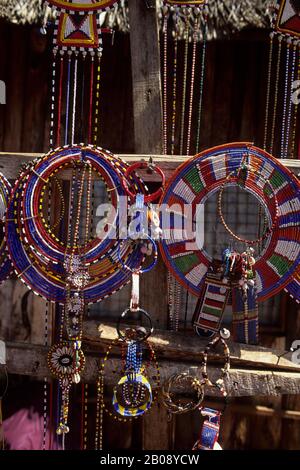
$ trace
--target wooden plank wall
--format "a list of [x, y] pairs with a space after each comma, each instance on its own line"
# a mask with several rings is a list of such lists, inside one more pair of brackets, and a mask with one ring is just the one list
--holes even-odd
[[[201, 149], [236, 140], [253, 141], [262, 146], [263, 136], [268, 50], [267, 32], [262, 34], [246, 32], [236, 36], [233, 41], [219, 41], [208, 44], [208, 62], [205, 84], [203, 126]], [[38, 28], [10, 25], [0, 22], [0, 80], [5, 80], [7, 87], [7, 104], [0, 107], [0, 151], [44, 152], [48, 150], [49, 121], [48, 117], [50, 70], [51, 59], [49, 38], [40, 36]], [[109, 36], [105, 38], [105, 44], [102, 69], [101, 130], [98, 143], [116, 153], [130, 153], [134, 151], [134, 138], [130, 46], [129, 37], [117, 33], [112, 47]], [[233, 411], [228, 405], [223, 421], [221, 441], [225, 448], [300, 448], [299, 436], [300, 428], [299, 421], [283, 420], [277, 416], [271, 418]], [[10, 281], [1, 290], [0, 297], [2, 324], [1, 329], [10, 340], [43, 341], [34, 331], [28, 336], [21, 312], [21, 301], [27, 291], [21, 284]], [[189, 449], [198, 436], [199, 420], [196, 413], [175, 418], [169, 426], [169, 448]], [[141, 424], [135, 423], [124, 428], [106, 418], [105, 423], [105, 443], [108, 448], [133, 447], [138, 449], [141, 445]], [[34, 329], [40, 330], [45, 304], [30, 293], [27, 311]], [[247, 403], [251, 410], [256, 403], [300, 410], [299, 397], [251, 400]], [[264, 337], [266, 346], [285, 346], [285, 337]], [[287, 346], [294, 335], [295, 317], [289, 316]], [[41, 401], [42, 387], [29, 382], [24, 388], [36, 387]], [[183, 44], [180, 44], [179, 64], [182, 63]], [[12, 317], [2, 317], [5, 310], [13, 313]], [[91, 400], [90, 413], [94, 413], [94, 405]], [[295, 310], [294, 304], [290, 310]]]

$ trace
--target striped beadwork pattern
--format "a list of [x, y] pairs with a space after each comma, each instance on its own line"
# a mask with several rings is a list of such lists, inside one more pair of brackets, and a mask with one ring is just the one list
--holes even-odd
[[197, 304], [193, 320], [194, 327], [198, 330], [202, 330], [211, 332], [215, 332], [219, 331], [225, 309], [230, 291], [230, 286], [216, 280], [210, 279], [207, 277], [205, 281], [202, 294]]
[[[186, 232], [182, 231], [182, 237], [172, 236], [172, 232], [178, 231], [178, 220], [183, 225], [186, 218], [184, 210], [186, 204], [191, 206], [192, 220], [196, 220], [197, 208], [206, 201], [208, 197], [219, 190], [230, 173], [238, 172], [245, 157], [251, 168], [244, 187], [246, 191], [250, 192], [265, 209], [267, 218], [271, 226], [276, 214], [276, 209], [273, 196], [276, 195], [278, 207], [278, 220], [275, 228], [270, 234], [266, 242], [266, 246], [256, 261], [254, 268], [256, 275], [257, 297], [259, 301], [264, 301], [284, 289], [296, 273], [300, 260], [300, 187], [299, 182], [295, 176], [275, 158], [266, 152], [248, 143], [234, 143], [224, 145], [207, 150], [190, 159], [180, 166], [169, 181], [160, 202], [164, 206], [176, 206], [176, 219], [169, 216], [169, 226], [164, 227], [165, 233], [169, 233], [170, 237], [163, 236], [160, 248], [164, 261], [173, 274], [190, 292], [199, 297], [204, 283], [206, 273], [211, 261], [209, 256], [197, 241], [194, 233], [185, 238]], [[231, 184], [237, 184], [237, 180], [233, 178]], [[181, 216], [178, 212], [179, 207], [182, 211]], [[194, 273], [199, 273], [198, 279]], [[294, 290], [299, 286], [294, 284]]]
[[[24, 170], [15, 184], [8, 206], [6, 224], [6, 234], [9, 254], [17, 276], [31, 289], [37, 294], [48, 300], [62, 303], [66, 302], [66, 278], [68, 273], [64, 263], [72, 254], [74, 247], [60, 242], [47, 227], [41, 216], [41, 210], [44, 186], [58, 170], [64, 170], [70, 165], [88, 161], [106, 184], [116, 215], [111, 224], [111, 228], [103, 239], [96, 237], [83, 246], [75, 246], [75, 255], [80, 255], [84, 260], [84, 267], [88, 270], [89, 280], [82, 292], [85, 303], [91, 303], [104, 299], [118, 290], [130, 281], [131, 276], [130, 272], [121, 268], [119, 258], [133, 269], [137, 269], [141, 264], [142, 256], [140, 250], [118, 240], [113, 235], [114, 226], [118, 227], [118, 207], [120, 196], [125, 196], [125, 191], [120, 183], [126, 164], [103, 149], [80, 145], [78, 146], [67, 146], [49, 153]], [[135, 187], [142, 191], [142, 187], [138, 180], [133, 180]]]

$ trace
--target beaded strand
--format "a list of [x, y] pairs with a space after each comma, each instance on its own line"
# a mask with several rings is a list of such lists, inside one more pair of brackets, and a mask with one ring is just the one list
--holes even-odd
[[[190, 155], [191, 134], [192, 124], [193, 107], [194, 95], [195, 73], [196, 58], [197, 42], [198, 35], [199, 29], [199, 19], [197, 16], [195, 23], [193, 38], [192, 62], [191, 76], [190, 93], [189, 113], [188, 120], [187, 143], [186, 151], [186, 155]], [[200, 11], [199, 12], [198, 10], [197, 15], [199, 15]]]
[[287, 111], [288, 91], [289, 75], [290, 53], [290, 49], [291, 41], [289, 38], [287, 42], [286, 57], [286, 63], [285, 78], [284, 89], [283, 110], [282, 120], [281, 139], [281, 149], [280, 154], [281, 158], [285, 158], [284, 152], [285, 146], [286, 133], [287, 121]]
[[292, 62], [291, 73], [289, 92], [290, 93], [288, 105], [287, 120], [285, 142], [284, 154], [284, 158], [288, 158], [289, 147], [290, 139], [290, 133], [292, 117], [293, 97], [293, 86], [295, 78], [296, 63], [297, 49], [297, 43], [298, 42], [294, 41], [293, 48]]
[[168, 121], [167, 106], [168, 98], [167, 89], [168, 83], [167, 79], [168, 67], [168, 20], [169, 16], [168, 12], [168, 8], [164, 9], [163, 32], [163, 154], [167, 156], [167, 150], [168, 142], [167, 138], [168, 132]]
[[278, 39], [279, 43], [278, 50], [277, 65], [276, 70], [275, 89], [275, 93], [273, 109], [273, 115], [272, 122], [271, 135], [270, 150], [269, 150], [272, 155], [273, 151], [275, 134], [276, 120], [276, 119], [278, 100], [279, 89], [280, 67], [281, 60], [282, 42], [282, 38], [280, 35]]
[[266, 152], [267, 147], [268, 127], [269, 123], [269, 119], [270, 97], [271, 84], [272, 68], [273, 57], [274, 39], [274, 32], [270, 32], [270, 43], [269, 52], [268, 69], [267, 88], [266, 97], [267, 95], [266, 102], [266, 111], [265, 115], [264, 134], [264, 141], [263, 148]]
[[178, 59], [177, 61], [178, 55], [178, 12], [174, 16], [174, 36], [173, 69], [173, 79], [172, 102], [172, 115], [171, 138], [171, 155], [174, 155], [175, 149], [175, 137], [176, 125], [177, 103], [177, 65]]
[[185, 38], [184, 57], [183, 81], [182, 102], [181, 113], [180, 148], [180, 155], [184, 154], [183, 153], [184, 138], [185, 120], [186, 99], [187, 81], [188, 58], [189, 38], [189, 20], [190, 12], [187, 8], [185, 11], [185, 23], [184, 38]]
[[206, 23], [203, 30], [202, 58], [201, 62], [200, 79], [199, 92], [198, 115], [197, 121], [196, 146], [196, 154], [198, 154], [199, 153], [200, 145], [201, 125], [202, 115], [203, 99], [204, 83], [205, 74], [206, 54], [207, 45], [206, 32]]
[[55, 108], [56, 86], [56, 63], [57, 49], [53, 49], [52, 75], [51, 94], [51, 99], [50, 120], [50, 137], [49, 139], [50, 149], [53, 149], [54, 145], [54, 126]]

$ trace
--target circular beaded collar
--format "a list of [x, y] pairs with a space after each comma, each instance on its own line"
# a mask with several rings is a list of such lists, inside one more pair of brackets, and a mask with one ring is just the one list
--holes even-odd
[[[125, 195], [120, 179], [126, 164], [108, 152], [101, 149], [88, 146], [68, 146], [50, 153], [33, 165], [29, 165], [23, 172], [15, 185], [8, 208], [8, 217], [6, 223], [6, 230], [9, 253], [16, 272], [23, 282], [38, 294], [49, 300], [63, 303], [66, 299], [66, 285], [67, 267], [63, 264], [68, 255], [68, 247], [63, 246], [48, 233], [46, 227], [42, 222], [40, 211], [41, 206], [40, 197], [44, 185], [52, 175], [49, 166], [57, 176], [56, 170], [67, 162], [88, 161], [98, 169], [104, 179], [111, 196], [112, 204], [118, 212], [119, 197]], [[130, 272], [122, 269], [119, 261], [119, 257], [133, 269], [137, 269], [140, 265], [143, 256], [138, 248], [130, 243], [125, 244], [120, 240], [112, 239], [108, 236], [102, 240], [96, 239], [86, 246], [84, 267], [88, 270], [88, 278], [82, 290], [82, 297], [85, 303], [90, 303], [99, 301], [117, 291], [130, 280]], [[136, 178], [133, 182], [140, 192], [143, 188]], [[113, 223], [118, 226], [118, 215]], [[118, 249], [121, 242], [122, 248]]]
[[[259, 301], [263, 301], [279, 292], [288, 284], [300, 263], [300, 185], [295, 176], [276, 159], [264, 151], [248, 143], [233, 143], [213, 148], [203, 152], [181, 165], [170, 180], [159, 204], [170, 207], [175, 204], [183, 208], [184, 204], [191, 205], [193, 220], [195, 220], [197, 206], [207, 200], [210, 196], [221, 188], [230, 173], [238, 171], [247, 154], [248, 164], [252, 169], [245, 183], [245, 189], [254, 195], [265, 208], [271, 226], [276, 214], [276, 209], [273, 198], [266, 197], [265, 185], [263, 181], [268, 180], [268, 185], [276, 196], [278, 207], [278, 218], [276, 226], [271, 232], [261, 256], [257, 258], [254, 268], [256, 272], [257, 295]], [[174, 231], [174, 223], [170, 217], [170, 235], [167, 240], [165, 235], [160, 246], [163, 259], [168, 267], [182, 284], [195, 295], [199, 296], [206, 273], [211, 260], [209, 256], [204, 249], [195, 250], [187, 249], [187, 243], [195, 242], [194, 236], [189, 240], [176, 239]], [[182, 222], [184, 224], [184, 215], [180, 215]]]

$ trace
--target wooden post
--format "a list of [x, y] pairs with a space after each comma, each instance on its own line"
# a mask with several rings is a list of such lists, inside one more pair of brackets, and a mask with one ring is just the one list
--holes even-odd
[[[130, 33], [133, 91], [134, 126], [135, 142], [135, 153], [161, 153], [162, 145], [162, 104], [159, 33], [157, 9], [158, 8], [156, 0], [129, 0]], [[143, 278], [141, 284], [141, 307], [150, 312], [155, 328], [165, 328], [167, 324], [168, 299], [167, 294], [167, 275], [166, 270], [162, 263], [159, 263], [155, 270]], [[167, 415], [165, 409], [156, 405], [151, 414], [143, 419], [143, 446], [144, 450], [169, 449], [169, 435]]]
[[[161, 153], [162, 147], [162, 103], [160, 61], [159, 30], [157, 16], [157, 11], [156, 0], [129, 0], [130, 35], [133, 90], [134, 126], [135, 140], [135, 153]], [[150, 7], [153, 2], [154, 7]]]

